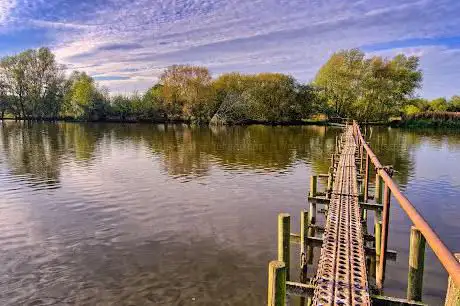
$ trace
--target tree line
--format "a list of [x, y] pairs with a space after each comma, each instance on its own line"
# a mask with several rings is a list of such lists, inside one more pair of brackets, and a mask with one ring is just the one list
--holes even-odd
[[279, 73], [264, 73], [254, 74], [226, 73], [214, 78], [206, 67], [186, 65], [174, 65], [165, 69], [157, 82], [143, 94], [135, 93], [128, 95], [111, 95], [107, 89], [98, 85], [95, 79], [84, 72], [73, 71], [70, 75], [65, 75], [65, 67], [57, 62], [53, 53], [47, 48], [39, 48], [0, 58], [0, 105], [1, 119], [6, 115], [17, 119], [36, 120], [64, 119], [77, 120], [105, 120], [161, 122], [172, 121], [183, 121], [200, 123], [233, 124], [253, 122], [278, 123], [301, 121], [321, 113], [329, 117], [349, 117], [364, 121], [385, 120], [392, 116], [399, 116], [407, 113], [422, 112], [429, 109], [458, 111], [458, 96], [449, 101], [428, 101], [415, 97], [415, 90], [421, 87], [422, 73], [419, 67], [419, 57], [398, 55], [390, 59], [379, 57], [366, 57], [364, 53], [356, 49], [335, 52], [318, 72], [314, 80], [305, 84], [288, 75]]

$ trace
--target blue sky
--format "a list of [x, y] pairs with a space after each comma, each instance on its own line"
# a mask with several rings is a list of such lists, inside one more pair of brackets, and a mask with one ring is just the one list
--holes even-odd
[[288, 73], [305, 82], [313, 79], [317, 70], [335, 50], [358, 47], [372, 55], [391, 56], [401, 52], [420, 56], [424, 77], [423, 88], [419, 95], [429, 98], [460, 94], [460, 0], [388, 0], [384, 1], [310, 0], [72, 0], [0, 0], [0, 56], [18, 52], [24, 49], [45, 46], [50, 47], [69, 71], [73, 69], [85, 70], [114, 92], [126, 93], [136, 90], [142, 91], [156, 82], [161, 71], [169, 65], [185, 63], [208, 66], [214, 75], [229, 71], [254, 72], [270, 71]]

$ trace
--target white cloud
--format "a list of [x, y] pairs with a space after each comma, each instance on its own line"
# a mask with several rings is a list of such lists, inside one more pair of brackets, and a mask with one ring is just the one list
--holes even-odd
[[[382, 3], [368, 0], [355, 1], [339, 0], [308, 1], [300, 0], [155, 0], [111, 0], [98, 5], [82, 0], [78, 7], [60, 5], [42, 1], [38, 3], [49, 11], [51, 16], [34, 16], [28, 20], [37, 27], [49, 29], [56, 32], [54, 48], [58, 59], [67, 64], [69, 68], [82, 68], [94, 75], [130, 77], [126, 80], [102, 81], [112, 90], [124, 92], [134, 89], [142, 90], [151, 85], [166, 66], [176, 63], [187, 63], [207, 66], [216, 74], [231, 70], [248, 72], [275, 71], [290, 73], [301, 80], [308, 81], [332, 52], [344, 48], [350, 48], [397, 40], [425, 37], [458, 36], [460, 27], [460, 2], [452, 0], [409, 0], [402, 3], [398, 0], [389, 0]], [[446, 55], [450, 49], [446, 48], [423, 49], [422, 66], [431, 74], [456, 73], [446, 65], [432, 65], [437, 61], [459, 62], [459, 54]], [[425, 80], [425, 91], [436, 92], [429, 83], [435, 79], [427, 76]], [[451, 80], [443, 88], [447, 91], [453, 87]], [[52, 11], [61, 14], [52, 16]]]
[[6, 22], [12, 10], [16, 5], [16, 0], [0, 0], [0, 25], [1, 25]]

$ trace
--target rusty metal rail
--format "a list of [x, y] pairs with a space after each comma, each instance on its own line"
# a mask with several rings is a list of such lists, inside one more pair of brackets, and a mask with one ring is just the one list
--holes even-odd
[[[450, 250], [446, 246], [435, 232], [407, 198], [400, 190], [398, 186], [393, 180], [387, 171], [382, 165], [370, 147], [366, 142], [357, 123], [353, 122], [353, 134], [357, 143], [361, 150], [365, 150], [367, 156], [375, 167], [377, 173], [381, 178], [385, 184], [385, 190], [392, 193], [394, 197], [401, 207], [405, 212], [414, 225], [422, 234], [433, 251], [456, 285], [460, 289], [460, 264]], [[389, 206], [385, 212], [386, 206], [384, 206], [382, 229], [382, 250], [386, 249], [388, 229], [388, 216], [385, 217], [385, 213], [388, 215]], [[381, 286], [383, 281], [385, 266], [385, 251], [380, 258], [379, 267], [377, 271], [377, 284]], [[385, 194], [388, 198], [388, 207], [389, 205], [389, 194]]]

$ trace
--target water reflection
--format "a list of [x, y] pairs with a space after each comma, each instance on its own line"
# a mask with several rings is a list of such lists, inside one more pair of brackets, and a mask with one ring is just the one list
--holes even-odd
[[[276, 257], [276, 216], [280, 211], [292, 214], [292, 228], [297, 228], [299, 212], [304, 209], [309, 175], [328, 172], [329, 157], [340, 129], [314, 126], [280, 127], [257, 126], [237, 127], [191, 127], [183, 125], [48, 123], [3, 122], [0, 128], [0, 298], [0, 305], [37, 304], [87, 304], [158, 305], [162, 304], [187, 305], [194, 303], [198, 305], [262, 305], [266, 297], [266, 270], [268, 261]], [[452, 132], [429, 130], [415, 131], [373, 127], [366, 130], [370, 141], [382, 163], [393, 165], [397, 171], [395, 178], [406, 190], [409, 197], [451, 248], [457, 247], [459, 210], [457, 204], [460, 187], [460, 170], [456, 160], [460, 159], [460, 136]], [[389, 264], [388, 292], [404, 297], [404, 280], [407, 275], [408, 220], [395, 205], [391, 217], [390, 247], [399, 251], [398, 262]], [[446, 278], [433, 256], [428, 251], [425, 287], [429, 295], [428, 301], [438, 305], [442, 299]]]
[[58, 182], [63, 159], [71, 158], [78, 162], [91, 162], [98, 147], [102, 145], [108, 147], [112, 145], [128, 143], [147, 148], [160, 157], [165, 171], [172, 176], [181, 176], [185, 175], [202, 176], [207, 174], [212, 164], [216, 163], [226, 169], [247, 169], [273, 171], [281, 171], [293, 166], [297, 161], [311, 162], [317, 172], [327, 172], [329, 163], [326, 159], [318, 158], [332, 151], [338, 129], [315, 126], [303, 127], [273, 127], [259, 126], [237, 127], [191, 127], [184, 125], [90, 124], [68, 123], [38, 123], [4, 122], [1, 128], [2, 148], [6, 157], [6, 161], [11, 168], [14, 174], [21, 175], [25, 174], [39, 178], [52, 184]]

